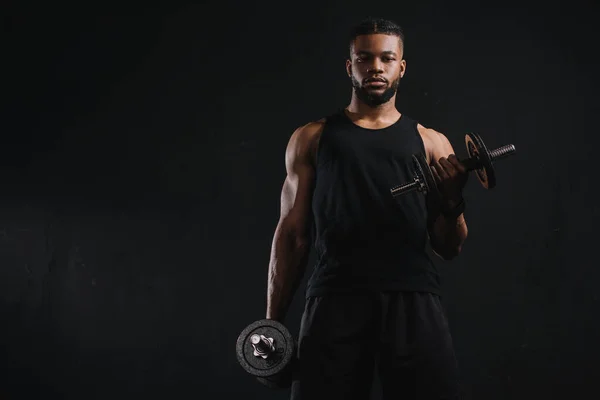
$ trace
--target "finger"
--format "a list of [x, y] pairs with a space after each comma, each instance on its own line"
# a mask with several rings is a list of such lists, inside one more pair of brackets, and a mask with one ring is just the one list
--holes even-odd
[[443, 157], [438, 160], [438, 163], [444, 167], [445, 168], [454, 169], [454, 167], [452, 163], [450, 162], [449, 158]]
[[465, 166], [462, 163], [456, 156], [455, 154], [452, 154], [448, 156], [448, 160], [455, 168], [457, 170], [462, 173], [464, 173], [466, 170]]
[[442, 180], [450, 178], [448, 174], [442, 165], [438, 162], [434, 162], [433, 165], [433, 167], [436, 171], [439, 179]]
[[446, 158], [442, 157], [443, 158], [440, 158], [438, 163], [444, 171], [445, 176], [442, 177], [450, 177], [455, 175], [455, 169], [453, 165]]
[[434, 178], [434, 181], [437, 183], [441, 182], [441, 179], [437, 170], [434, 165], [430, 168], [432, 173], [432, 174]]

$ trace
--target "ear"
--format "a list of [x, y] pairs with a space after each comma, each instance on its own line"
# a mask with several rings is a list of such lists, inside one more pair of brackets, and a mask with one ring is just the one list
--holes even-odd
[[400, 63], [400, 78], [403, 78], [406, 72], [406, 61], [403, 59]]
[[346, 62], [346, 71], [348, 76], [351, 77], [352, 75], [352, 61], [349, 59], [347, 59]]

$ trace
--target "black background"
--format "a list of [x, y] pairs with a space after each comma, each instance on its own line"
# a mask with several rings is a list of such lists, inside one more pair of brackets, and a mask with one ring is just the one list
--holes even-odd
[[[235, 338], [246, 325], [264, 316], [267, 268], [272, 237], [279, 214], [279, 195], [285, 174], [283, 152], [293, 129], [349, 103], [350, 85], [344, 70], [349, 27], [369, 14], [397, 20], [406, 30], [407, 73], [400, 86], [397, 104], [400, 111], [447, 135], [459, 156], [465, 156], [464, 133], [477, 131], [492, 148], [513, 142], [518, 154], [498, 165], [498, 187], [487, 192], [472, 178], [466, 189], [470, 235], [459, 259], [437, 263], [444, 276], [445, 302], [461, 367], [465, 399], [573, 398], [578, 395], [598, 396], [599, 352], [597, 230], [598, 222], [596, 149], [598, 8], [592, 1], [532, 2], [360, 2], [356, 1], [240, 3], [222, 1], [164, 6], [125, 6], [112, 10], [97, 4], [27, 8], [14, 2], [3, 5], [0, 218], [0, 399], [111, 399], [120, 398], [285, 399], [289, 392], [270, 392], [242, 371], [235, 358]], [[285, 322], [296, 333], [303, 304], [302, 287]]]

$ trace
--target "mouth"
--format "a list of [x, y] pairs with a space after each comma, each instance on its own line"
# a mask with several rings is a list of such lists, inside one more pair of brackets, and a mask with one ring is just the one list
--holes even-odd
[[370, 78], [366, 80], [365, 81], [365, 86], [373, 88], [381, 88], [385, 86], [387, 84], [385, 80], [381, 78]]

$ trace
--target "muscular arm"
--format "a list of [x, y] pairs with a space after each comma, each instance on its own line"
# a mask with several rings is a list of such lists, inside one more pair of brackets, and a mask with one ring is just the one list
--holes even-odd
[[[436, 213], [430, 222], [429, 227], [429, 235], [432, 248], [436, 254], [445, 260], [449, 260], [455, 257], [460, 253], [462, 246], [468, 235], [468, 229], [464, 214], [461, 214], [456, 218], [444, 216], [442, 213]], [[428, 149], [428, 157], [430, 165], [434, 165], [442, 158], [446, 158], [455, 153], [453, 147], [445, 136], [438, 132], [429, 129], [428, 135], [430, 139]], [[459, 199], [448, 201], [448, 203], [451, 208], [458, 205]]]
[[276, 227], [272, 244], [268, 274], [266, 318], [283, 321], [295, 293], [304, 275], [310, 248], [311, 204], [314, 176], [314, 167], [312, 161], [312, 150], [321, 125], [316, 122], [297, 129], [291, 137], [287, 147], [285, 156], [287, 175], [282, 188], [280, 217]]

